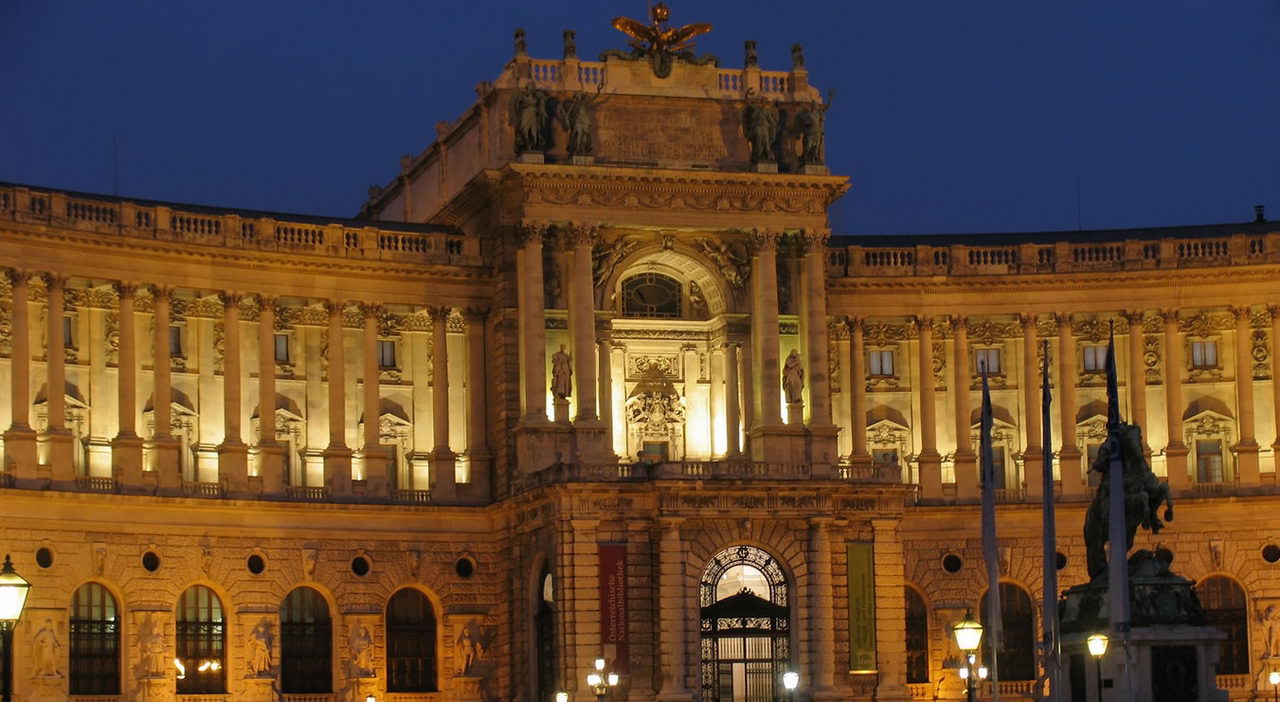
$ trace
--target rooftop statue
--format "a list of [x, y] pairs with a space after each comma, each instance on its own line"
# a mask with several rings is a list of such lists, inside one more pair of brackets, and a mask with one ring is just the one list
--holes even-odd
[[529, 82], [512, 96], [510, 104], [512, 122], [515, 130], [516, 152], [543, 152], [547, 147], [547, 130], [549, 119], [547, 106], [548, 98], [545, 92], [535, 87], [533, 83]]
[[1156, 477], [1144, 457], [1140, 427], [1126, 423], [1120, 423], [1114, 434], [1119, 441], [1109, 441], [1102, 446], [1091, 469], [1102, 473], [1098, 489], [1086, 515], [1084, 530], [1088, 574], [1092, 580], [1106, 573], [1107, 559], [1105, 549], [1109, 528], [1108, 505], [1110, 489], [1110, 462], [1113, 451], [1120, 450], [1123, 462], [1123, 484], [1127, 543], [1124, 547], [1126, 552], [1132, 547], [1138, 526], [1157, 534], [1164, 525], [1158, 515], [1160, 504], [1166, 503], [1163, 519], [1172, 521], [1173, 515], [1169, 488]]
[[720, 61], [714, 56], [709, 54], [696, 55], [693, 51], [693, 38], [711, 31], [712, 25], [704, 23], [695, 23], [676, 28], [666, 26], [670, 16], [670, 9], [665, 3], [659, 2], [650, 10], [651, 24], [647, 25], [639, 21], [624, 17], [617, 17], [611, 22], [612, 26], [632, 38], [628, 43], [632, 50], [630, 54], [614, 49], [603, 52], [599, 57], [602, 61], [611, 56], [627, 60], [637, 60], [644, 57], [649, 57], [655, 74], [658, 78], [668, 78], [671, 72], [674, 57], [696, 65], [712, 64], [718, 66]]
[[751, 147], [751, 163], [777, 163], [775, 143], [781, 120], [777, 107], [770, 101], [761, 97], [752, 98], [749, 91], [748, 100], [743, 110], [743, 132]]
[[795, 115], [795, 128], [801, 136], [801, 152], [800, 159], [801, 165], [823, 165], [825, 160], [825, 115], [830, 106], [830, 95], [828, 102], [823, 104], [813, 101], [801, 106]]
[[592, 123], [590, 108], [608, 99], [601, 96], [605, 85], [602, 81], [598, 86], [594, 97], [585, 93], [578, 93], [560, 100], [556, 112], [556, 117], [568, 133], [567, 150], [570, 155], [591, 155], [594, 147], [591, 131]]

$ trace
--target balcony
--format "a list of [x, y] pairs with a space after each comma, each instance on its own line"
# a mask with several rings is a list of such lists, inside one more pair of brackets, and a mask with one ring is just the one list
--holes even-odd
[[108, 477], [77, 476], [75, 480], [76, 489], [82, 491], [104, 493], [113, 493], [118, 491], [118, 487], [114, 478]]
[[290, 485], [286, 487], [286, 495], [289, 499], [303, 501], [324, 501], [327, 497], [327, 488], [320, 486], [294, 486]]
[[194, 482], [184, 481], [181, 486], [182, 494], [187, 496], [211, 498], [218, 498], [222, 497], [222, 488], [219, 483], [209, 482]]

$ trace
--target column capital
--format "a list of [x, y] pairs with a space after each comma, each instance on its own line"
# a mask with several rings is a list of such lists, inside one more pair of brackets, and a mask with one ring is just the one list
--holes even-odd
[[752, 255], [763, 253], [776, 253], [781, 236], [781, 232], [769, 229], [762, 229], [756, 228], [747, 233], [747, 238], [748, 248]]
[[1160, 310], [1160, 315], [1166, 325], [1177, 325], [1179, 321], [1179, 310], [1175, 308], [1173, 309], [1164, 309]]
[[680, 538], [681, 534], [681, 528], [685, 521], [683, 517], [658, 517], [655, 521], [663, 533], [664, 537], [669, 537]]
[[514, 227], [514, 233], [519, 244], [522, 245], [527, 245], [535, 241], [539, 242], [544, 238], [549, 226], [547, 222], [539, 220], [523, 220]]
[[958, 333], [967, 333], [968, 329], [968, 316], [961, 314], [950, 314], [950, 320], [953, 332]]
[[1245, 305], [1243, 306], [1232, 306], [1228, 308], [1230, 312], [1238, 323], [1242, 319], [1247, 322], [1249, 320], [1250, 312], [1250, 306]]
[[1272, 321], [1280, 319], [1280, 305], [1267, 305], [1266, 308], [1266, 312], [1270, 317]]
[[1123, 313], [1124, 318], [1126, 319], [1130, 327], [1141, 327], [1142, 324], [1145, 318], [1145, 313], [1141, 310], [1125, 310]]
[[364, 320], [377, 320], [384, 309], [382, 307], [379, 303], [359, 303], [359, 307], [361, 315]]
[[260, 310], [270, 309], [274, 314], [279, 298], [261, 293], [255, 295], [258, 306]]
[[68, 281], [68, 277], [64, 275], [49, 273], [41, 274], [41, 277], [45, 283], [46, 287], [51, 290], [60, 290], [64, 289]]
[[866, 319], [861, 317], [853, 316], [846, 317], [846, 323], [851, 333], [855, 333], [860, 334], [864, 331], [866, 323]]
[[1019, 313], [1017, 316], [1018, 322], [1024, 333], [1030, 331], [1034, 331], [1038, 322], [1038, 313]]
[[34, 275], [29, 271], [13, 268], [4, 270], [4, 275], [11, 285], [26, 285]]
[[820, 517], [813, 517], [809, 519], [809, 524], [810, 528], [813, 532], [820, 533], [824, 532], [834, 523], [834, 517], [822, 516]]
[[1071, 326], [1073, 322], [1073, 313], [1066, 313], [1054, 312], [1052, 315], [1060, 330], [1064, 328], [1071, 332]]
[[932, 316], [924, 315], [916, 315], [912, 317], [912, 323], [918, 331], [922, 333], [926, 331], [931, 333], [934, 319]]
[[151, 296], [154, 301], [167, 301], [171, 300], [174, 290], [172, 287], [153, 284], [149, 286]]
[[327, 300], [322, 303], [323, 308], [331, 318], [336, 317], [341, 318], [347, 306], [346, 301], [336, 300]]
[[224, 308], [238, 310], [239, 306], [245, 296], [241, 293], [232, 291], [219, 291], [217, 296]]
[[428, 312], [434, 323], [445, 323], [452, 310], [452, 308], [448, 306], [432, 306], [427, 308]]
[[800, 230], [798, 234], [798, 238], [806, 242], [810, 247], [809, 252], [822, 252], [822, 250], [829, 242], [831, 235], [831, 230], [828, 228], [808, 228]]
[[111, 284], [112, 288], [119, 298], [135, 298], [140, 288], [139, 284], [128, 281], [116, 281]]
[[560, 230], [564, 235], [564, 241], [567, 249], [572, 249], [581, 246], [591, 246], [597, 236], [599, 227], [594, 223], [570, 221], [561, 226]]

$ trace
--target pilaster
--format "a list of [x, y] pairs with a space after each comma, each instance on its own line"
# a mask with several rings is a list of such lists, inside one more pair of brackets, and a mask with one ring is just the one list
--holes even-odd
[[972, 446], [971, 435], [970, 369], [967, 318], [963, 316], [952, 316], [953, 356], [952, 360], [954, 413], [956, 448], [954, 456], [956, 492], [957, 499], [961, 501], [977, 500], [978, 494], [977, 456]]
[[1167, 436], [1168, 440], [1165, 451], [1168, 484], [1175, 491], [1186, 487], [1190, 481], [1187, 462], [1188, 449], [1183, 440], [1182, 414], [1183, 410], [1182, 391], [1183, 349], [1179, 329], [1179, 314], [1177, 308], [1162, 311], [1164, 323], [1164, 351]]
[[1235, 386], [1237, 401], [1239, 432], [1239, 440], [1233, 448], [1237, 459], [1237, 476], [1241, 485], [1254, 486], [1260, 484], [1259, 467], [1259, 448], [1255, 436], [1255, 403], [1253, 393], [1253, 361], [1251, 356], [1252, 332], [1249, 306], [1233, 307], [1231, 311], [1235, 318]]
[[[1023, 331], [1022, 346], [1022, 363], [1023, 377], [1022, 382], [1026, 449], [1023, 455], [1023, 479], [1026, 486], [1026, 500], [1038, 501], [1044, 492], [1042, 429], [1040, 390], [1040, 379], [1037, 350], [1037, 314], [1023, 314], [1018, 317]], [[1047, 488], [1052, 490], [1052, 484]]]
[[1084, 495], [1086, 482], [1084, 476], [1087, 466], [1082, 470], [1080, 450], [1077, 446], [1076, 421], [1077, 404], [1076, 389], [1078, 379], [1075, 343], [1072, 328], [1073, 319], [1070, 314], [1055, 315], [1059, 332], [1058, 345], [1059, 379], [1058, 386], [1061, 438], [1059, 453], [1059, 471], [1063, 495]]

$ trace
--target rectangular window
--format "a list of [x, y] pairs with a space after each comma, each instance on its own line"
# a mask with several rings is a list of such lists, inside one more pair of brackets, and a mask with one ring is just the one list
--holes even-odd
[[1216, 440], [1196, 440], [1197, 477], [1199, 482], [1206, 483], [1219, 483], [1224, 481], [1223, 468], [1222, 443]]
[[1107, 347], [1103, 345], [1092, 345], [1083, 347], [1083, 367], [1085, 371], [1094, 372], [1101, 372], [1105, 371]]
[[288, 363], [290, 359], [289, 352], [289, 339], [287, 334], [274, 334], [274, 357], [276, 362], [281, 363]]
[[993, 469], [994, 489], [1001, 490], [1006, 489], [1005, 458], [1005, 449], [1004, 445], [992, 445], [992, 459]]
[[874, 350], [869, 352], [869, 368], [871, 376], [894, 376], [893, 350]]
[[64, 347], [67, 348], [75, 348], [73, 332], [73, 318], [70, 316], [64, 316], [63, 323]]
[[1086, 453], [1087, 463], [1086, 467], [1088, 479], [1088, 484], [1092, 487], [1097, 487], [1101, 479], [1101, 473], [1091, 469], [1097, 459], [1102, 443], [1086, 443]]
[[985, 369], [986, 374], [999, 374], [1002, 372], [1001, 367], [1001, 349], [977, 349], [975, 352], [975, 361], [976, 369], [979, 374], [983, 373]]
[[182, 328], [178, 325], [171, 325], [169, 329], [169, 335], [170, 357], [183, 357]]
[[1216, 347], [1216, 341], [1204, 340], [1206, 341], [1195, 341], [1191, 343], [1192, 359], [1192, 367], [1201, 369], [1216, 368], [1218, 365]]
[[396, 346], [394, 340], [378, 340], [378, 362], [380, 368], [396, 368]]

